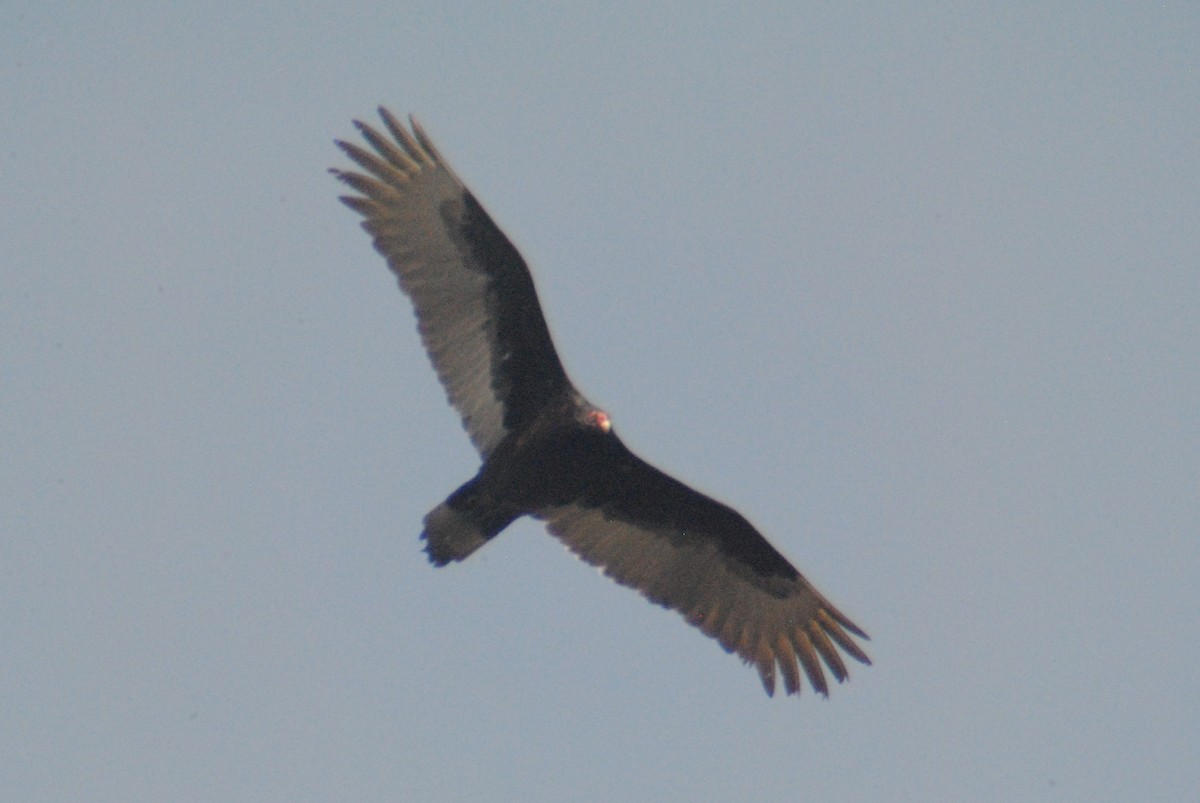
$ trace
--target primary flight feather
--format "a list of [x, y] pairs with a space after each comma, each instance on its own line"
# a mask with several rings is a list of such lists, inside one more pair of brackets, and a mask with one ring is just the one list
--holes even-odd
[[478, 473], [427, 515], [423, 534], [429, 559], [437, 566], [464, 559], [521, 516], [538, 518], [577, 555], [654, 602], [679, 612], [693, 625], [757, 668], [767, 693], [773, 695], [777, 668], [790, 695], [801, 690], [801, 671], [817, 691], [827, 696], [826, 668], [839, 683], [849, 675], [839, 650], [867, 665], [871, 662], [852, 636], [868, 636], [824, 598], [742, 515], [658, 470], [627, 449], [611, 427], [608, 415], [591, 404], [571, 384], [554, 348], [529, 270], [519, 253], [445, 161], [420, 126], [410, 118], [411, 132], [382, 107], [379, 111], [387, 134], [356, 120], [355, 125], [370, 149], [340, 140], [337, 144], [364, 172], [331, 171], [358, 194], [340, 199], [364, 218], [362, 223], [414, 305], [419, 332], [438, 376], [483, 461]]

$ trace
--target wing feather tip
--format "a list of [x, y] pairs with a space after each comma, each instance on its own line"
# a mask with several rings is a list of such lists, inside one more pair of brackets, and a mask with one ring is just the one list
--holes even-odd
[[823, 609], [818, 612], [813, 624], [841, 648], [845, 652], [859, 662], [868, 666], [873, 665], [863, 649], [844, 631], [843, 626], [863, 638], [869, 640], [867, 636], [844, 617], [839, 614], [836, 619], [829, 611]]
[[800, 694], [801, 685], [796, 657], [789, 638], [786, 633], [779, 633], [775, 650], [778, 663], [782, 671], [785, 683], [785, 690], [788, 695]]
[[768, 697], [774, 697], [775, 689], [775, 665], [773, 659], [768, 665], [764, 665], [756, 660], [750, 659], [746, 663], [755, 663], [758, 670], [763, 687]]

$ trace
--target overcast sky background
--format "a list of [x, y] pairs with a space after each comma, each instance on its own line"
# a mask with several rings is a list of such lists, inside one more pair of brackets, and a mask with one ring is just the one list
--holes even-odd
[[[1200, 10], [1195, 3], [934, 5], [646, 4], [331, 4], [3, 3], [0, 24], [0, 798], [25, 801], [582, 800], [1197, 800], [1200, 784]], [[871, 637], [872, 659], [829, 697], [766, 698], [755, 673], [673, 615], [606, 580], [525, 521], [461, 565], [435, 571], [419, 550], [420, 518], [476, 470], [477, 460], [420, 347], [410, 309], [325, 169], [349, 164], [331, 144], [381, 104], [419, 116], [444, 154], [530, 261], [557, 345], [576, 384], [611, 413], [624, 440], [650, 461], [740, 509]]]

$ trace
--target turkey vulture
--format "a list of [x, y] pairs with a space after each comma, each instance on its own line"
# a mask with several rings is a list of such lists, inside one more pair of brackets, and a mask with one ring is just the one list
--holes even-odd
[[838, 648], [865, 665], [871, 661], [849, 634], [866, 639], [866, 634], [833, 606], [741, 514], [670, 477], [631, 453], [612, 429], [608, 415], [588, 402], [570, 382], [556, 353], [525, 261], [411, 117], [411, 131], [380, 107], [388, 136], [360, 121], [353, 123], [372, 150], [338, 140], [336, 145], [365, 172], [330, 171], [359, 194], [340, 199], [356, 213], [414, 305], [420, 335], [439, 378], [483, 461], [478, 473], [425, 516], [422, 537], [430, 561], [439, 567], [466, 558], [522, 515], [538, 518], [572, 551], [620, 584], [637, 589], [650, 601], [679, 612], [687, 621], [757, 668], [767, 693], [773, 696], [777, 664], [788, 694], [799, 693], [801, 668], [816, 692], [829, 694], [822, 662], [840, 683], [849, 674]]

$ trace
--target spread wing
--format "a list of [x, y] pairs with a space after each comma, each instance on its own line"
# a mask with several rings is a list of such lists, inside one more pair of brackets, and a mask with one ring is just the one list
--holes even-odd
[[438, 376], [479, 453], [486, 458], [508, 432], [521, 430], [551, 398], [569, 389], [569, 382], [553, 347], [529, 271], [520, 254], [442, 158], [415, 120], [410, 119], [411, 133], [385, 109], [379, 109], [390, 138], [358, 120], [354, 123], [373, 151], [343, 141], [336, 144], [366, 173], [332, 170], [336, 176], [360, 194], [340, 199], [364, 217], [363, 225], [414, 305], [419, 332]]
[[757, 668], [767, 693], [773, 695], [777, 665], [781, 670], [787, 694], [799, 692], [801, 667], [815, 690], [826, 696], [828, 692], [822, 661], [839, 683], [849, 675], [838, 648], [865, 665], [871, 661], [849, 634], [866, 639], [866, 634], [831, 604], [740, 514], [656, 469], [633, 454], [614, 436], [594, 452], [587, 465], [574, 467], [588, 475], [580, 499], [539, 510], [536, 515], [546, 521], [548, 529], [582, 559], [598, 567], [616, 582], [636, 589], [653, 602], [681, 613], [687, 621]]

